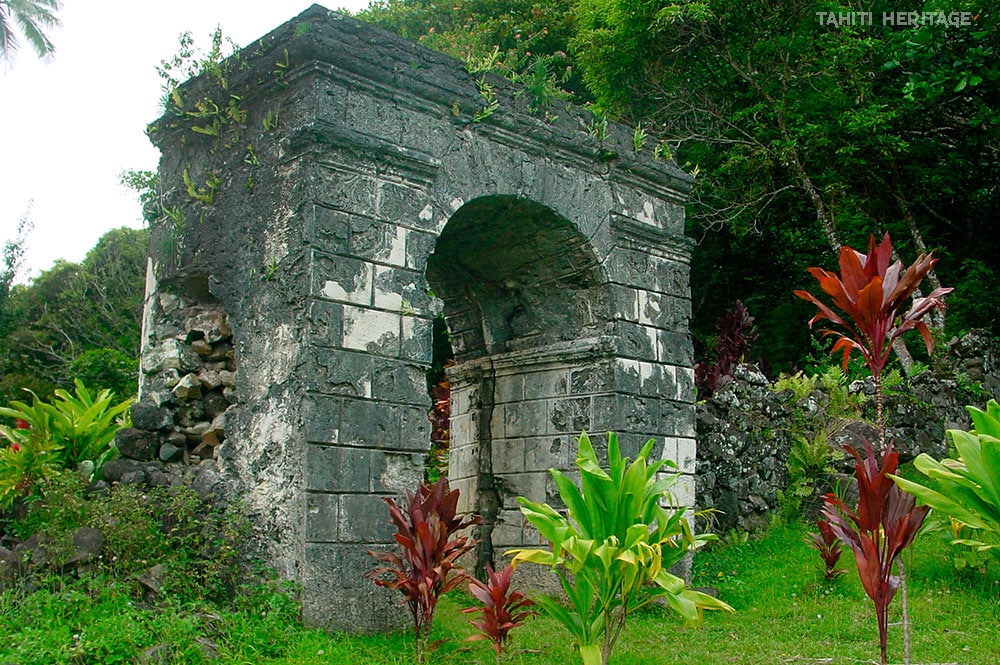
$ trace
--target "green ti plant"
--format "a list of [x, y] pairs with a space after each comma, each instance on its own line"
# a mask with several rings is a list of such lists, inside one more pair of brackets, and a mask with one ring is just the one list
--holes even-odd
[[478, 516], [461, 516], [457, 515], [458, 490], [447, 491], [446, 479], [442, 478], [433, 485], [422, 483], [413, 495], [407, 495], [401, 507], [387, 497], [391, 521], [397, 530], [394, 536], [399, 551], [369, 551], [370, 555], [383, 564], [365, 573], [364, 577], [373, 581], [376, 585], [400, 592], [404, 597], [413, 620], [416, 663], [424, 663], [428, 651], [434, 647], [429, 640], [435, 612], [441, 595], [458, 587], [470, 578], [459, 567], [459, 559], [475, 547], [475, 541], [466, 536], [457, 535], [461, 531], [482, 521]]
[[62, 389], [55, 390], [51, 403], [41, 400], [32, 392], [32, 405], [13, 400], [8, 407], [0, 408], [0, 415], [23, 421], [27, 428], [11, 428], [0, 425], [0, 436], [26, 451], [45, 443], [48, 453], [57, 456], [60, 468], [81, 470], [89, 479], [96, 475], [105, 461], [113, 457], [117, 452], [113, 444], [115, 433], [128, 422], [127, 411], [131, 403], [131, 398], [115, 404], [114, 395], [110, 390], [91, 391], [77, 378], [74, 394]]
[[469, 591], [482, 604], [476, 607], [465, 608], [460, 612], [469, 614], [478, 613], [480, 618], [469, 622], [478, 632], [466, 639], [470, 641], [489, 640], [496, 656], [496, 664], [500, 664], [502, 656], [507, 647], [511, 631], [524, 624], [526, 619], [537, 613], [530, 609], [535, 603], [522, 593], [511, 589], [514, 570], [513, 566], [508, 565], [499, 572], [495, 571], [491, 565], [487, 564], [485, 582], [474, 579], [469, 580]]
[[1000, 533], [1000, 404], [991, 399], [985, 411], [972, 407], [967, 407], [973, 422], [973, 431], [952, 430], [948, 432], [958, 453], [958, 459], [947, 458], [938, 462], [924, 452], [915, 459], [915, 467], [933, 482], [928, 484], [893, 476], [893, 481], [901, 488], [917, 497], [920, 501], [961, 524], [981, 531], [986, 536], [982, 539], [955, 537], [952, 544], [970, 547], [981, 553], [989, 552], [1000, 558], [1000, 545], [996, 541]]
[[890, 237], [887, 233], [879, 244], [871, 235], [867, 255], [846, 246], [840, 247], [839, 274], [815, 267], [808, 270], [818, 280], [821, 290], [833, 299], [832, 307], [805, 290], [794, 291], [797, 296], [814, 304], [818, 310], [808, 325], [825, 320], [836, 328], [820, 330], [835, 340], [831, 353], [842, 352], [845, 372], [853, 350], [859, 351], [874, 380], [878, 437], [878, 451], [866, 441], [866, 456], [851, 448], [846, 450], [856, 458], [856, 473], [860, 496], [857, 511], [852, 511], [833, 494], [826, 494], [823, 512], [835, 534], [853, 550], [862, 584], [875, 605], [882, 663], [886, 664], [888, 607], [898, 588], [903, 588], [903, 617], [905, 660], [909, 664], [909, 627], [903, 566], [898, 562], [899, 576], [891, 575], [892, 565], [902, 550], [911, 543], [928, 512], [927, 507], [916, 507], [912, 496], [903, 493], [888, 476], [896, 471], [898, 456], [886, 442], [883, 409], [883, 372], [891, 356], [893, 343], [905, 333], [914, 329], [922, 335], [929, 353], [932, 348], [931, 332], [922, 318], [935, 307], [943, 307], [942, 299], [952, 288], [937, 288], [926, 297], [916, 297], [907, 311], [901, 310], [937, 261], [930, 254], [922, 254], [907, 268], [899, 261], [891, 262], [892, 248]]
[[682, 510], [670, 511], [662, 505], [670, 500], [670, 490], [679, 478], [677, 472], [660, 474], [661, 469], [677, 470], [675, 463], [665, 460], [647, 463], [654, 444], [652, 439], [643, 446], [634, 462], [622, 457], [616, 434], [608, 434], [608, 470], [602, 469], [588, 435], [580, 435], [576, 465], [580, 474], [580, 487], [558, 470], [549, 470], [566, 507], [565, 515], [546, 504], [518, 498], [523, 515], [550, 544], [550, 549], [517, 549], [509, 551], [514, 567], [525, 562], [549, 566], [557, 576], [569, 601], [568, 608], [557, 598], [540, 594], [536, 599], [540, 606], [569, 630], [577, 642], [583, 665], [605, 665], [631, 614], [659, 599], [693, 625], [700, 624], [704, 610], [733, 610], [728, 605], [705, 594], [685, 588], [685, 582], [667, 569], [715, 536], [694, 535]]

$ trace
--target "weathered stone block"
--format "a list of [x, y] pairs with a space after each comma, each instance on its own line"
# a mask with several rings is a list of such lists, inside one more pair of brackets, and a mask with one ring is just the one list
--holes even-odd
[[307, 204], [303, 212], [304, 227], [303, 234], [307, 241], [314, 247], [323, 251], [328, 254], [347, 254], [349, 250], [351, 215], [319, 205]]
[[344, 325], [343, 344], [345, 348], [365, 351], [379, 355], [398, 357], [400, 352], [401, 314], [393, 312], [349, 306], [344, 308]]
[[409, 230], [392, 223], [388, 223], [364, 217], [355, 217], [351, 224], [350, 251], [352, 255], [379, 263], [397, 266], [405, 266], [406, 260], [406, 241]]
[[306, 448], [306, 479], [308, 489], [329, 492], [370, 492], [371, 458], [371, 451], [361, 448], [308, 444]]
[[560, 368], [551, 370], [531, 372], [524, 375], [524, 388], [525, 400], [532, 400], [569, 395], [569, 370]]
[[389, 492], [401, 496], [415, 493], [423, 478], [425, 454], [419, 453], [402, 453], [373, 451], [372, 455], [371, 480], [371, 490], [378, 493]]
[[391, 542], [394, 530], [389, 519], [388, 509], [382, 497], [369, 494], [346, 494], [340, 496], [340, 507], [339, 538], [341, 542], [382, 543]]
[[374, 306], [379, 308], [397, 312], [405, 316], [431, 316], [431, 301], [427, 291], [427, 286], [422, 273], [397, 267], [376, 265], [374, 271]]
[[315, 392], [370, 398], [373, 390], [373, 373], [374, 359], [367, 354], [354, 351], [317, 347], [314, 351], [312, 359], [312, 376], [308, 386]]
[[402, 334], [400, 349], [400, 358], [419, 363], [425, 366], [429, 366], [432, 360], [433, 320], [416, 316], [403, 316], [401, 320]]
[[525, 449], [525, 442], [521, 439], [502, 439], [492, 441], [492, 466], [491, 470], [493, 474], [503, 474], [521, 472], [525, 467], [524, 459]]
[[575, 458], [575, 447], [574, 438], [579, 432], [574, 434], [558, 435], [552, 435], [544, 437], [529, 438], [524, 440], [524, 471], [547, 471], [551, 468], [563, 470], [570, 468]]
[[436, 235], [429, 233], [425, 233], [411, 229], [407, 236], [406, 249], [406, 267], [422, 273], [426, 270], [427, 264], [427, 259], [433, 251], [436, 241]]
[[429, 205], [429, 198], [426, 191], [413, 187], [380, 180], [378, 187], [377, 213], [381, 219], [426, 229], [436, 230], [433, 225], [433, 214], [425, 211]]
[[363, 400], [345, 399], [342, 404], [340, 435], [340, 445], [376, 448], [396, 448], [400, 443], [400, 407]]
[[[503, 424], [503, 437], [508, 438], [534, 436], [546, 431], [546, 401], [541, 401], [506, 404], [496, 408], [494, 414], [495, 418], [499, 417]], [[492, 430], [497, 437], [499, 430], [495, 424]]]
[[617, 321], [615, 325], [616, 335], [615, 342], [617, 354], [621, 357], [630, 358], [648, 361], [657, 361], [657, 347], [661, 331], [651, 327], [625, 321]]
[[548, 400], [548, 427], [544, 430], [537, 431], [532, 434], [539, 434], [551, 432], [572, 434], [587, 430], [591, 430], [593, 422], [592, 402], [590, 397]]
[[317, 200], [322, 206], [361, 215], [374, 215], [374, 209], [375, 179], [366, 176], [346, 173], [329, 167], [324, 178], [317, 194]]
[[693, 346], [689, 334], [685, 332], [680, 333], [660, 329], [657, 333], [657, 355], [659, 362], [684, 367], [693, 367]]
[[496, 404], [518, 402], [524, 400], [524, 392], [525, 376], [522, 374], [508, 374], [495, 377], [495, 382], [494, 395]]
[[313, 252], [311, 264], [311, 295], [336, 301], [362, 305], [372, 305], [372, 296], [373, 265], [363, 260], [339, 256]]
[[601, 393], [614, 389], [627, 391], [627, 387], [623, 387], [622, 382], [628, 383], [628, 378], [615, 372], [615, 363], [606, 361], [570, 370], [570, 394], [579, 395]]
[[312, 340], [315, 344], [333, 347], [338, 347], [342, 344], [343, 322], [343, 305], [323, 300], [313, 300], [309, 306], [309, 319], [312, 325], [310, 331]]
[[311, 543], [322, 542], [339, 542], [338, 530], [339, 522], [339, 500], [341, 495], [309, 492], [306, 495], [306, 510], [305, 533], [306, 541]]
[[430, 406], [428, 402], [427, 406], [416, 407], [402, 406], [398, 407], [400, 415], [400, 436], [397, 447], [401, 449], [425, 451], [429, 449], [431, 427], [430, 429], [429, 414]]
[[305, 440], [316, 443], [337, 444], [340, 440], [340, 423], [343, 400], [322, 395], [310, 394], [303, 399], [302, 408]]
[[430, 405], [426, 387], [426, 371], [423, 367], [387, 360], [376, 360], [372, 380], [372, 397], [377, 400], [384, 400], [393, 402], [419, 405], [429, 409]]

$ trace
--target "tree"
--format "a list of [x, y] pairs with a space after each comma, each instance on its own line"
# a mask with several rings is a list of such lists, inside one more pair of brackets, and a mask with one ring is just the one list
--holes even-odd
[[[15, 286], [11, 291], [8, 303], [10, 327], [0, 343], [0, 383], [31, 388], [44, 397], [56, 386], [72, 386], [73, 369], [85, 371], [91, 379], [110, 376], [117, 389], [134, 383], [135, 370], [127, 367], [126, 359], [138, 358], [148, 231], [122, 228], [106, 233], [80, 264], [59, 261], [28, 284]], [[102, 349], [100, 354], [87, 353]]]
[[12, 322], [9, 312], [8, 303], [11, 289], [22, 267], [23, 258], [27, 248], [27, 238], [33, 228], [33, 224], [30, 220], [30, 214], [32, 202], [29, 202], [27, 210], [18, 222], [16, 238], [5, 242], [2, 249], [2, 267], [0, 267], [0, 339], [9, 332]]
[[14, 28], [21, 33], [31, 47], [40, 58], [47, 59], [54, 53], [55, 47], [45, 32], [49, 29], [59, 26], [60, 22], [54, 13], [61, 8], [59, 0], [0, 0], [0, 60], [9, 62], [21, 46]]
[[[999, 248], [987, 228], [999, 210], [994, 188], [998, 177], [1000, 78], [995, 12], [976, 12], [972, 25], [904, 27], [881, 24], [881, 6], [873, 6], [874, 25], [824, 25], [815, 13], [830, 10], [829, 3], [815, 0], [792, 2], [725, 0], [657, 1], [631, 0], [578, 0], [575, 6], [578, 30], [570, 46], [599, 105], [614, 117], [642, 126], [667, 144], [682, 166], [698, 173], [689, 211], [689, 234], [702, 241], [692, 265], [696, 336], [737, 296], [757, 313], [762, 329], [795, 330], [788, 320], [802, 311], [794, 304], [776, 311], [754, 309], [755, 300], [782, 304], [780, 275], [764, 264], [748, 285], [744, 254], [781, 251], [790, 246], [806, 248], [812, 257], [864, 239], [870, 232], [891, 232], [907, 249], [921, 254], [931, 247], [975, 247], [975, 255], [952, 258], [943, 250], [941, 272], [952, 282], [967, 258], [989, 261]], [[705, 312], [698, 287], [704, 277], [715, 281], [727, 298]], [[975, 10], [971, 3], [961, 0], [946, 9]], [[941, 9], [928, 1], [922, 9]]]

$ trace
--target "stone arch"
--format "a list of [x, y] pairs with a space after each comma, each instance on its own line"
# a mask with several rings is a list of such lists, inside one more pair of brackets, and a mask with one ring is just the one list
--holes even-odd
[[[224, 392], [232, 401], [214, 454], [228, 494], [239, 497], [258, 522], [254, 543], [259, 558], [302, 586], [305, 619], [336, 629], [371, 632], [399, 626], [398, 599], [360, 577], [373, 563], [366, 552], [393, 544], [384, 501], [412, 489], [421, 476], [429, 439], [427, 372], [431, 362], [433, 321], [443, 305], [459, 362], [453, 370], [452, 480], [470, 506], [488, 516], [484, 553], [527, 542], [514, 497], [553, 500], [548, 467], [572, 468], [579, 430], [619, 432], [627, 452], [654, 436], [658, 453], [677, 460], [686, 475], [694, 472], [694, 407], [688, 266], [692, 243], [683, 237], [683, 205], [691, 179], [632, 143], [632, 131], [612, 123], [600, 138], [586, 132], [592, 114], [569, 104], [540, 119], [512, 83], [489, 77], [498, 106], [484, 118], [481, 85], [459, 62], [315, 5], [240, 54], [222, 89], [216, 77], [199, 77], [183, 85], [178, 95], [192, 112], [170, 113], [150, 127], [159, 150], [160, 217], [151, 224], [148, 326], [144, 333], [144, 409], [175, 409], [177, 399], [147, 359], [184, 332], [156, 312], [165, 286], [197, 279], [206, 292], [196, 305], [225, 312], [237, 381]], [[238, 101], [240, 113], [219, 117], [210, 133], [198, 108], [225, 108]], [[683, 507], [694, 505], [690, 477], [678, 497]]]
[[524, 544], [515, 500], [520, 494], [536, 500], [551, 499], [546, 491], [548, 467], [567, 469], [572, 451], [571, 438], [591, 425], [593, 388], [578, 379], [607, 361], [612, 351], [601, 341], [613, 333], [614, 305], [608, 278], [589, 241], [572, 222], [542, 204], [510, 195], [478, 197], [459, 208], [446, 223], [428, 260], [427, 279], [436, 296], [442, 300], [457, 364], [449, 370], [453, 394], [450, 484], [462, 491], [464, 509], [477, 512], [483, 517], [476, 571], [481, 573], [487, 562], [496, 565], [494, 549]]

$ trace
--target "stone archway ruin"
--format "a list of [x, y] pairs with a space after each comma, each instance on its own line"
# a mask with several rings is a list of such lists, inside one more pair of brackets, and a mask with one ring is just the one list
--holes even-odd
[[483, 80], [500, 104], [487, 114], [478, 82], [457, 61], [315, 5], [210, 73], [182, 85], [171, 110], [150, 128], [160, 152], [158, 220], [153, 224], [140, 393], [145, 426], [191, 461], [215, 458], [227, 489], [254, 517], [257, 552], [284, 577], [302, 583], [306, 621], [352, 631], [379, 631], [396, 625], [398, 600], [360, 577], [372, 565], [366, 551], [392, 541], [383, 499], [412, 489], [420, 479], [429, 436], [427, 382], [433, 321], [442, 310], [454, 344], [451, 482], [487, 520], [485, 556], [526, 541], [514, 498], [549, 499], [548, 467], [572, 468], [578, 431], [617, 431], [633, 451], [649, 437], [689, 475], [678, 504], [693, 505], [695, 442], [688, 264], [692, 245], [683, 235], [683, 202], [691, 182], [680, 170], [635, 147], [628, 129], [613, 125], [600, 137], [587, 132], [591, 113], [568, 106], [540, 119], [512, 85], [488, 74]]

